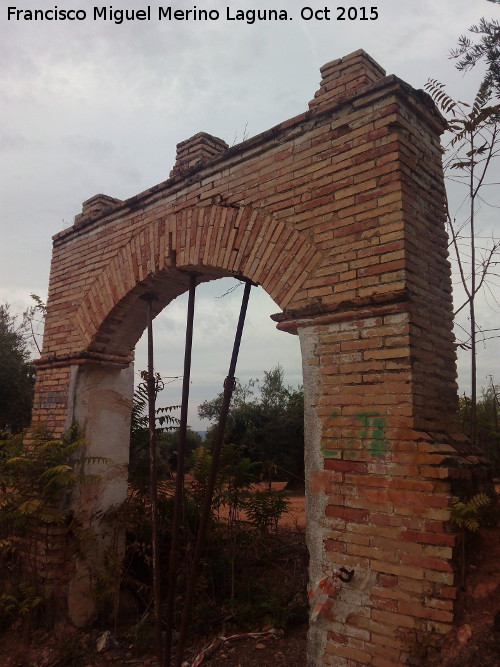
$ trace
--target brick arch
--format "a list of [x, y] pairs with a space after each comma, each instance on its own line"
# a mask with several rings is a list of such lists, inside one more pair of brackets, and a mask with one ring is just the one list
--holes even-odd
[[279, 306], [284, 309], [310, 276], [313, 270], [323, 259], [323, 255], [309, 240], [306, 234], [281, 221], [276, 221], [266, 210], [215, 204], [187, 209], [145, 226], [124, 245], [109, 264], [103, 268], [84, 297], [74, 317], [75, 324], [84, 347], [95, 351], [126, 354], [141, 335], [143, 318], [137, 323], [129, 322], [129, 327], [119, 339], [118, 349], [107, 349], [110, 331], [123, 324], [130, 310], [136, 308], [140, 297], [147, 291], [154, 291], [157, 298], [155, 309], [157, 313], [174, 298], [187, 289], [187, 279], [180, 271], [190, 268], [199, 272], [201, 282], [224, 276], [244, 276], [260, 284]]
[[[123, 202], [101, 193], [86, 201], [71, 227], [55, 236], [42, 358], [38, 362], [34, 423], [52, 420], [59, 432], [75, 421], [85, 425], [87, 456], [112, 458], [99, 486], [74, 500], [70, 510], [85, 523], [127, 497], [128, 428], [133, 388], [132, 346], [143, 326], [144, 292], [154, 292], [158, 310], [187, 288], [186, 269], [195, 269], [204, 281], [225, 275], [245, 276], [261, 284], [283, 311], [278, 327], [300, 335], [303, 362], [308, 544], [313, 591], [327, 573], [336, 591], [310, 628], [308, 665], [404, 664], [407, 648], [392, 640], [412, 628], [446, 633], [454, 616], [453, 538], [448, 527], [450, 497], [464, 492], [460, 475], [479, 478], [485, 471], [456, 434], [455, 350], [453, 345], [451, 285], [443, 210], [444, 193], [439, 136], [446, 126], [428, 98], [386, 72], [361, 50], [321, 67], [321, 85], [307, 111], [235, 146], [202, 132], [177, 145], [177, 160], [168, 180]], [[102, 549], [88, 565], [80, 561], [68, 575], [67, 600], [72, 622], [83, 625], [93, 617], [93, 601], [86, 569], [102, 562]], [[103, 548], [111, 534], [99, 525]], [[347, 582], [337, 574], [348, 567], [351, 578]]]

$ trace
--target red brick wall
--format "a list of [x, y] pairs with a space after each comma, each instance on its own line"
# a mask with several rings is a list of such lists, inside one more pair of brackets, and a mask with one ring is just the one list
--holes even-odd
[[37, 385], [35, 420], [52, 420], [60, 430], [71, 421], [74, 399], [69, 388], [69, 364], [95, 363], [127, 365], [145, 324], [144, 292], [154, 292], [156, 313], [189, 286], [183, 269], [196, 268], [203, 281], [226, 275], [245, 276], [261, 284], [283, 311], [277, 318], [279, 328], [300, 334], [307, 354], [303, 357], [306, 397], [308, 480], [308, 532], [313, 580], [344, 565], [355, 570], [354, 580], [340, 589], [331, 614], [323, 614], [310, 632], [316, 646], [310, 657], [311, 664], [369, 664], [383, 666], [401, 664], [406, 651], [400, 630], [417, 629], [446, 631], [452, 619], [453, 573], [451, 564], [453, 537], [448, 533], [449, 465], [458, 460], [453, 439], [456, 397], [450, 274], [444, 225], [444, 197], [439, 140], [445, 124], [427, 96], [383, 71], [366, 53], [359, 51], [322, 67], [322, 83], [306, 112], [234, 147], [203, 132], [179, 144], [177, 161], [168, 180], [123, 202], [101, 194], [86, 202], [74, 225], [55, 236], [44, 343]]

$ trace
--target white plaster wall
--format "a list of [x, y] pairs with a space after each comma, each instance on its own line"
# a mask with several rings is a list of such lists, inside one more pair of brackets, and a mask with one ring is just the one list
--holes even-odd
[[85, 474], [98, 474], [100, 479], [96, 483], [79, 485], [73, 497], [72, 508], [73, 516], [83, 529], [90, 528], [94, 536], [80, 540], [80, 552], [76, 565], [77, 573], [69, 588], [69, 618], [76, 626], [84, 626], [93, 619], [96, 609], [93, 587], [96, 573], [102, 567], [106, 550], [112, 548], [120, 555], [124, 547], [124, 535], [117, 533], [112, 521], [106, 517], [106, 512], [121, 505], [127, 496], [127, 488], [130, 434], [130, 419], [133, 395], [133, 364], [124, 369], [96, 364], [80, 365], [74, 384], [74, 418], [80, 425], [85, 435], [85, 457], [105, 457], [109, 462], [90, 463], [85, 468]]
[[[314, 587], [325, 574], [325, 564], [323, 536], [327, 498], [326, 494], [312, 489], [311, 481], [314, 472], [323, 471], [323, 459], [321, 455], [321, 422], [314, 407], [319, 391], [319, 364], [311, 363], [315, 358], [318, 339], [313, 327], [299, 327], [298, 332], [300, 340], [302, 355], [304, 395], [304, 430], [306, 498], [306, 539], [310, 557], [309, 570], [309, 585]], [[317, 667], [323, 664], [322, 658], [326, 643], [326, 633], [325, 620], [320, 615], [314, 623], [309, 623], [307, 661], [308, 667]]]

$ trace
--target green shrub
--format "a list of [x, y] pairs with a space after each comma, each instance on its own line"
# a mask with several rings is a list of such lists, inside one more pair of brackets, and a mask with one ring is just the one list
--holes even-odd
[[283, 513], [288, 510], [290, 503], [285, 491], [276, 491], [272, 490], [259, 491], [249, 494], [246, 503], [246, 511], [252, 525], [258, 528], [262, 533], [271, 532], [277, 533], [279, 520]]

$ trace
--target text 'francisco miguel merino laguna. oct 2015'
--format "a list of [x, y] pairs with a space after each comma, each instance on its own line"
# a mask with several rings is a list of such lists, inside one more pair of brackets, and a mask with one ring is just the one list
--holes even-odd
[[11, 6], [6, 8], [8, 21], [25, 22], [60, 21], [105, 21], [119, 24], [138, 21], [206, 22], [222, 20], [231, 21], [242, 21], [248, 24], [259, 22], [290, 21], [295, 19], [305, 21], [373, 21], [379, 18], [378, 6], [337, 6], [333, 7], [321, 6], [305, 6], [297, 10], [285, 9], [241, 9], [234, 6], [228, 6], [222, 9], [201, 9], [196, 6], [188, 9], [180, 9], [170, 6], [149, 6], [137, 9], [116, 9], [112, 6], [96, 6], [86, 9], [66, 9], [55, 6], [43, 9], [27, 9]]

